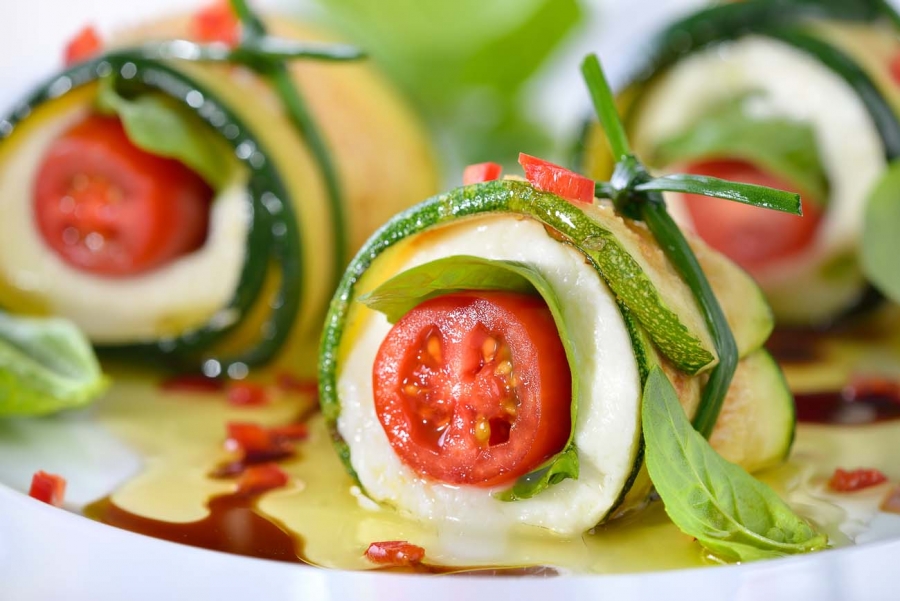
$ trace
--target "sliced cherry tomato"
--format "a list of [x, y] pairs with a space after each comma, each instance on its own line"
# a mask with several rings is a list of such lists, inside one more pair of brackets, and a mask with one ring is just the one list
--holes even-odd
[[84, 271], [107, 276], [127, 276], [139, 274], [163, 265], [198, 248], [206, 239], [212, 191], [202, 179], [178, 161], [152, 155], [136, 147], [129, 141], [119, 120], [111, 117], [92, 115], [76, 124], [51, 144], [38, 171], [34, 189], [34, 212], [39, 230], [44, 240], [63, 260]]
[[593, 202], [595, 185], [593, 180], [549, 162], [520, 152], [518, 161], [523, 168], [528, 181], [541, 190], [555, 194], [567, 200], [589, 204]]
[[246, 467], [238, 478], [237, 487], [237, 493], [246, 495], [253, 494], [258, 494], [276, 488], [285, 486], [289, 481], [289, 476], [278, 466], [272, 463], [257, 465]]
[[[823, 214], [817, 205], [804, 199], [802, 203], [803, 217], [759, 208], [735, 202], [712, 199], [696, 195], [683, 195], [684, 202], [693, 222], [696, 233], [710, 245], [730, 258], [753, 275], [759, 275], [764, 268], [806, 248], [815, 235]], [[716, 160], [696, 163], [688, 167], [687, 172], [788, 190], [794, 189], [791, 185], [747, 162], [735, 160]]]
[[229, 404], [236, 406], [260, 406], [268, 403], [268, 395], [266, 389], [261, 385], [251, 382], [233, 382], [228, 388], [227, 396]]
[[365, 557], [373, 563], [386, 566], [397, 567], [404, 567], [419, 564], [424, 558], [425, 552], [422, 547], [403, 541], [384, 541], [380, 542], [374, 542], [370, 544], [365, 553]]
[[66, 487], [66, 480], [60, 476], [47, 473], [43, 471], [38, 471], [33, 476], [29, 492], [29, 496], [41, 501], [58, 507], [63, 504]]
[[218, 0], [195, 13], [190, 24], [190, 36], [199, 42], [221, 42], [235, 47], [240, 39], [240, 22], [228, 1]]
[[506, 482], [525, 474], [562, 449], [569, 435], [571, 422], [571, 377], [567, 359], [550, 311], [540, 297], [508, 292], [473, 292], [440, 296], [418, 305], [397, 322], [385, 338], [377, 354], [373, 370], [375, 410], [393, 448], [402, 461], [420, 473], [445, 483], [491, 486]]
[[886, 481], [887, 477], [880, 471], [876, 469], [867, 469], [863, 468], [850, 471], [837, 468], [828, 483], [829, 488], [835, 491], [842, 492], [852, 492], [880, 484]]
[[101, 38], [95, 29], [91, 26], [86, 26], [69, 42], [65, 48], [64, 55], [65, 65], [71, 65], [86, 60], [98, 54], [102, 47], [102, 42]]
[[469, 165], [464, 169], [462, 178], [464, 185], [468, 185], [478, 183], [495, 180], [499, 178], [502, 172], [502, 166], [496, 163], [490, 162], [486, 162]]

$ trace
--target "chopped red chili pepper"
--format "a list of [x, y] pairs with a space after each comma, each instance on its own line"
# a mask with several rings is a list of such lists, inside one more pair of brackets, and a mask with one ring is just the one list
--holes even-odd
[[883, 397], [895, 399], [900, 397], [900, 383], [896, 380], [880, 376], [871, 376], [855, 375], [846, 386], [842, 389], [841, 394], [842, 398], [848, 401], [855, 401], [875, 397]]
[[478, 183], [495, 180], [499, 178], [502, 172], [502, 166], [496, 163], [490, 162], [485, 162], [469, 165], [464, 169], [462, 179], [464, 185], [468, 185]]
[[258, 384], [250, 382], [234, 382], [229, 385], [227, 396], [229, 404], [236, 406], [259, 406], [268, 403], [268, 395], [266, 389], [262, 386]]
[[276, 384], [281, 391], [290, 392], [295, 392], [304, 394], [317, 395], [318, 391], [318, 382], [313, 379], [302, 379], [288, 372], [280, 372], [276, 378]]
[[422, 547], [403, 541], [384, 541], [380, 542], [374, 542], [370, 544], [365, 553], [366, 558], [373, 563], [381, 565], [396, 567], [410, 566], [421, 563], [425, 555], [425, 551]]
[[276, 488], [283, 487], [288, 483], [289, 479], [288, 475], [278, 466], [272, 463], [267, 463], [247, 467], [241, 474], [237, 482], [237, 493], [242, 494], [258, 494]]
[[267, 429], [272, 439], [279, 440], [284, 440], [293, 441], [308, 439], [309, 431], [307, 423], [295, 423], [282, 426], [277, 426]]
[[33, 476], [29, 492], [30, 496], [41, 501], [58, 507], [63, 504], [66, 487], [66, 480], [60, 476], [47, 473], [43, 471], [38, 471]]
[[895, 486], [886, 496], [883, 500], [880, 506], [881, 510], [885, 512], [900, 514], [900, 486]]
[[101, 38], [95, 29], [91, 26], [85, 26], [66, 46], [64, 52], [65, 65], [71, 65], [75, 63], [83, 61], [99, 53], [102, 47], [102, 42]]
[[519, 163], [523, 167], [527, 180], [540, 190], [552, 193], [571, 201], [591, 204], [594, 198], [594, 181], [562, 167], [549, 162], [520, 152]]
[[221, 42], [235, 47], [240, 39], [240, 22], [228, 2], [223, 0], [216, 1], [195, 13], [190, 24], [190, 35], [196, 40], [202, 42]]
[[240, 450], [246, 452], [262, 452], [271, 448], [273, 443], [272, 439], [267, 430], [258, 424], [247, 422], [229, 422], [227, 425], [227, 438], [226, 445], [232, 450]]
[[225, 385], [222, 381], [197, 374], [188, 374], [186, 375], [176, 376], [165, 380], [160, 383], [160, 388], [165, 391], [180, 392], [209, 393], [215, 393], [221, 391]]
[[887, 477], [880, 471], [876, 469], [866, 469], [862, 468], [849, 471], [837, 468], [828, 483], [829, 488], [838, 492], [852, 492], [880, 484], [886, 481]]

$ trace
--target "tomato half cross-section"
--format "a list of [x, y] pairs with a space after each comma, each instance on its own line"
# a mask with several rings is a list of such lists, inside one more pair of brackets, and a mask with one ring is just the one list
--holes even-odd
[[81, 270], [99, 275], [120, 277], [136, 275], [164, 265], [202, 245], [206, 237], [212, 191], [200, 177], [178, 161], [153, 155], [131, 144], [119, 119], [93, 114], [76, 124], [51, 143], [38, 170], [34, 187], [34, 212], [38, 228], [46, 244], [67, 263]]
[[374, 363], [373, 378], [375, 409], [391, 445], [402, 461], [421, 474], [445, 483], [493, 486], [509, 482], [533, 470], [564, 447], [571, 429], [571, 376], [566, 354], [550, 311], [541, 297], [518, 293], [492, 291], [451, 294], [424, 301], [399, 320], [384, 339]]

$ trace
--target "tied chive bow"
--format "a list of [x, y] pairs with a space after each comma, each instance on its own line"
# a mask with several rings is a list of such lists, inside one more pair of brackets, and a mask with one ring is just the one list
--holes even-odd
[[666, 191], [687, 193], [735, 201], [763, 208], [801, 215], [800, 195], [766, 187], [689, 174], [679, 174], [653, 178], [631, 149], [611, 91], [598, 57], [592, 53], [582, 62], [582, 73], [601, 125], [605, 133], [616, 163], [610, 182], [596, 182], [595, 193], [597, 197], [611, 200], [621, 215], [644, 222], [691, 291], [702, 312], [713, 339], [719, 361], [711, 371], [693, 422], [694, 428], [707, 438], [711, 435], [738, 363], [738, 352], [735, 340], [724, 314], [696, 257], [684, 236], [669, 214], [661, 192]]

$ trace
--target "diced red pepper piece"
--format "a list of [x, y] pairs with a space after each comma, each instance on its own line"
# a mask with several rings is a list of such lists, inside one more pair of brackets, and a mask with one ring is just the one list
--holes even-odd
[[523, 167], [527, 180], [540, 190], [552, 193], [571, 201], [591, 204], [594, 198], [594, 181], [560, 166], [520, 152], [519, 163]]
[[833, 490], [839, 492], [852, 492], [880, 484], [886, 481], [887, 477], [880, 471], [876, 469], [868, 469], [862, 468], [849, 471], [837, 468], [829, 481], [828, 486]]
[[227, 446], [233, 450], [241, 450], [246, 453], [251, 452], [264, 452], [268, 450], [272, 447], [273, 443], [272, 439], [267, 430], [258, 424], [247, 422], [229, 422], [227, 425]]
[[309, 431], [307, 423], [294, 423], [286, 425], [273, 427], [268, 430], [270, 437], [276, 440], [284, 440], [293, 441], [308, 439]]
[[75, 63], [83, 61], [98, 54], [102, 47], [102, 40], [94, 27], [90, 26], [85, 26], [66, 46], [64, 52], [65, 65], [71, 65]]
[[489, 181], [497, 180], [500, 176], [502, 172], [502, 166], [496, 163], [490, 162], [483, 162], [469, 165], [464, 169], [462, 178], [464, 185], [467, 185]]
[[206, 6], [193, 15], [190, 25], [190, 36], [199, 42], [221, 42], [235, 47], [240, 39], [240, 22], [229, 3], [224, 0], [218, 0], [212, 4]]
[[305, 394], [318, 395], [318, 382], [314, 379], [302, 379], [288, 372], [281, 372], [276, 377], [276, 384], [280, 390], [287, 392], [295, 392]]
[[58, 507], [63, 504], [66, 487], [66, 480], [62, 477], [54, 474], [50, 474], [43, 471], [38, 471], [33, 476], [29, 492], [30, 496], [41, 501]]
[[900, 85], [900, 53], [896, 53], [892, 59], [889, 65], [889, 70], [891, 75], [893, 79], [896, 84]]
[[272, 463], [250, 466], [243, 471], [237, 481], [237, 492], [240, 494], [258, 494], [276, 488], [285, 486], [289, 480], [289, 476], [278, 466]]
[[259, 406], [268, 403], [268, 396], [265, 388], [258, 384], [250, 382], [234, 382], [229, 386], [227, 396], [229, 404], [236, 406]]
[[883, 500], [880, 506], [881, 510], [885, 512], [900, 514], [900, 486], [895, 486]]
[[373, 563], [386, 566], [399, 567], [410, 566], [421, 563], [425, 555], [425, 551], [422, 547], [403, 541], [384, 541], [380, 542], [374, 542], [370, 544], [365, 553], [366, 558]]
[[165, 391], [178, 392], [211, 393], [216, 393], [222, 390], [224, 386], [223, 381], [196, 374], [190, 374], [173, 377], [165, 380], [160, 383], [160, 388]]

